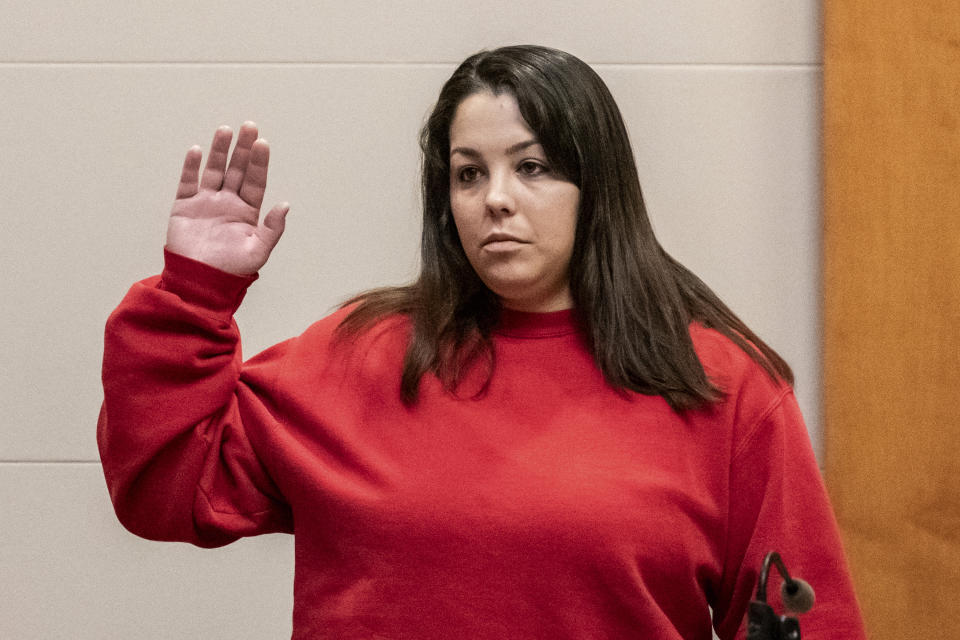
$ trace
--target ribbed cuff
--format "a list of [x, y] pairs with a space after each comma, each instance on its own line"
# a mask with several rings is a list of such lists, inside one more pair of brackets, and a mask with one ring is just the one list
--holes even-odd
[[257, 274], [239, 275], [226, 272], [206, 264], [170, 251], [164, 247], [164, 269], [162, 273], [159, 288], [173, 293], [189, 304], [199, 307], [219, 316], [231, 317], [239, 307], [248, 287], [258, 278]]

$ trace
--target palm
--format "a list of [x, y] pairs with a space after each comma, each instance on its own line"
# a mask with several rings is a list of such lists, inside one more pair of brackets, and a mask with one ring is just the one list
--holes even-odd
[[227, 159], [232, 133], [228, 127], [221, 127], [215, 134], [207, 162], [202, 174], [198, 175], [203, 152], [196, 146], [187, 153], [176, 198], [170, 216], [167, 235], [167, 249], [234, 274], [252, 274], [264, 265], [282, 233], [287, 205], [276, 205], [261, 221], [260, 210], [266, 185], [269, 150], [266, 141], [257, 139], [257, 128], [251, 123], [244, 123], [228, 166]]

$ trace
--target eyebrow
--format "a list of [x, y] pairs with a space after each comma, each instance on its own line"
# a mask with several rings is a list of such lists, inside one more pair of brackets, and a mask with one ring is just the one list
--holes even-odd
[[[530, 139], [525, 141], [520, 142], [509, 147], [505, 150], [507, 155], [512, 155], [532, 146], [540, 144], [537, 139]], [[473, 158], [477, 158], [481, 155], [477, 150], [467, 147], [458, 147], [451, 149], [450, 154], [451, 156], [457, 153]]]

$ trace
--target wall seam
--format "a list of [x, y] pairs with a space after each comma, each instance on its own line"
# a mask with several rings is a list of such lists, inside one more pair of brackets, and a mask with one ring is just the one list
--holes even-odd
[[[50, 61], [0, 61], [0, 67], [72, 67], [76, 68], [101, 66], [130, 67], [207, 67], [230, 66], [269, 67], [337, 67], [347, 68], [362, 67], [408, 67], [445, 68], [454, 66], [458, 63], [441, 61], [427, 62], [418, 61], [406, 62], [368, 61], [246, 61], [242, 60], [230, 61], [173, 61], [155, 60], [133, 61], [110, 60], [98, 61]], [[707, 69], [801, 69], [822, 68], [823, 62], [801, 63], [750, 63], [686, 62], [658, 63], [590, 62], [591, 67], [609, 69], [625, 68], [680, 69], [686, 68]]]

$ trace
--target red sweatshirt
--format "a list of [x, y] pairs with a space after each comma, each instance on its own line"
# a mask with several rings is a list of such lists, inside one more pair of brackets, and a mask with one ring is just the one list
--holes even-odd
[[[722, 639], [744, 636], [742, 620], [765, 551], [779, 550], [792, 573], [805, 578], [817, 590], [817, 605], [800, 619], [805, 640], [865, 638], [835, 523], [795, 399], [727, 339], [710, 330], [693, 328], [694, 344], [709, 375], [729, 394], [723, 403], [681, 417], [659, 397], [617, 392], [606, 383], [586, 350], [571, 311], [543, 314], [505, 312], [494, 338], [496, 370], [485, 394], [475, 395], [477, 380], [468, 379], [458, 395], [446, 392], [435, 376], [424, 376], [417, 405], [406, 408], [399, 399], [400, 372], [409, 330], [406, 318], [389, 318], [352, 341], [333, 340], [343, 310], [243, 364], [234, 313], [253, 278], [231, 275], [169, 253], [163, 275], [136, 284], [107, 322], [103, 375], [105, 398], [97, 432], [104, 471], [118, 517], [134, 534], [216, 547], [244, 536], [270, 532], [294, 532], [296, 555], [293, 638], [488, 639], [710, 639], [712, 623]], [[771, 580], [771, 602], [778, 602], [779, 580]]]

